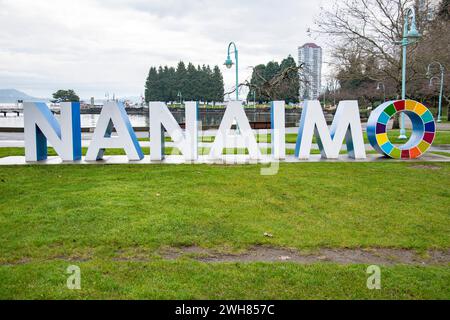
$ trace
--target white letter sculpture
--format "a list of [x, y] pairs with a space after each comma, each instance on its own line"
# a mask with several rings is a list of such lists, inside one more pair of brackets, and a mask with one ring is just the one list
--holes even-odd
[[[124, 107], [123, 103], [113, 102], [107, 102], [103, 107], [96, 126], [91, 143], [90, 144], [85, 159], [87, 161], [91, 161], [102, 160], [106, 148], [121, 148], [125, 150], [129, 160], [134, 161], [142, 160], [144, 157], [143, 153]], [[112, 136], [113, 126], [116, 130], [118, 136]]]
[[76, 102], [65, 102], [61, 103], [61, 116], [60, 125], [46, 104], [47, 103], [31, 102], [24, 102], [24, 126], [25, 148], [25, 157], [26, 161], [39, 161], [47, 159], [47, 138], [52, 146], [63, 161], [75, 161], [81, 159], [81, 138], [80, 115], [80, 103]]
[[161, 102], [150, 102], [149, 107], [150, 129], [150, 157], [151, 161], [161, 161], [164, 157], [164, 127], [172, 139], [175, 147], [179, 149], [184, 156], [185, 160], [189, 161], [193, 161], [197, 159], [198, 155], [198, 102], [185, 102], [185, 115], [186, 119], [185, 124], [186, 131], [183, 135], [183, 131], [170, 111], [165, 103]]
[[274, 159], [279, 160], [285, 159], [285, 101], [275, 101], [271, 103], [271, 139], [272, 155]]
[[[255, 137], [252, 131], [250, 124], [246, 115], [241, 101], [230, 101], [227, 106], [222, 120], [209, 155], [211, 159], [217, 159], [221, 158], [223, 150], [226, 146], [228, 138], [235, 138], [235, 142], [238, 147], [245, 147], [249, 150], [249, 158], [257, 160], [261, 158], [261, 154]], [[231, 128], [235, 119], [236, 121], [236, 125], [239, 129], [239, 134], [234, 136], [228, 135], [228, 132]]]
[[357, 101], [341, 101], [338, 106], [336, 113], [329, 131], [320, 103], [317, 99], [312, 101], [305, 101], [302, 113], [297, 141], [296, 145], [295, 156], [300, 159], [309, 159], [314, 134], [315, 134], [322, 157], [328, 159], [337, 159], [344, 139], [345, 138], [349, 157], [357, 159], [365, 159], [366, 155], [360, 118], [358, 105]]

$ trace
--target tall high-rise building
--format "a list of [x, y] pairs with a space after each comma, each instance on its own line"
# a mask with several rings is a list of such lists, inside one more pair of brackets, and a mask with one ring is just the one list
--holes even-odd
[[321, 86], [322, 58], [322, 48], [314, 43], [307, 43], [302, 46], [298, 48], [298, 59], [299, 65], [304, 64], [303, 68], [299, 71], [300, 81], [300, 100], [312, 100], [316, 99], [320, 96]]

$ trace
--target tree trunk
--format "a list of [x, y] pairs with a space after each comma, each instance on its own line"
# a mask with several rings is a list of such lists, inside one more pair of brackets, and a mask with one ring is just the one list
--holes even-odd
[[450, 103], [448, 103], [447, 114], [447, 121], [450, 121]]
[[394, 117], [394, 120], [393, 124], [392, 129], [400, 129], [400, 123], [399, 118], [400, 118], [398, 114], [397, 113]]
[[441, 97], [447, 101], [447, 121], [450, 121], [450, 99], [444, 95]]

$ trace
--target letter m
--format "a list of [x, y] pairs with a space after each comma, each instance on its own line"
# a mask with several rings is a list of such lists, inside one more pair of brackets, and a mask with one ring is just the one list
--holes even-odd
[[61, 157], [63, 161], [72, 161], [81, 159], [81, 137], [80, 114], [80, 103], [76, 102], [65, 102], [61, 103], [61, 111], [60, 124], [55, 118], [46, 103], [24, 102], [24, 122], [25, 144], [25, 155], [26, 161], [39, 161], [47, 159], [47, 139], [55, 150], [57, 154]]
[[314, 135], [316, 136], [317, 143], [323, 158], [332, 159], [337, 159], [339, 155], [344, 139], [345, 139], [349, 157], [358, 159], [362, 159], [366, 158], [365, 149], [358, 105], [357, 101], [340, 101], [330, 129], [329, 131], [319, 100], [305, 101], [301, 117], [295, 152], [296, 157], [302, 159], [309, 159], [311, 149]]

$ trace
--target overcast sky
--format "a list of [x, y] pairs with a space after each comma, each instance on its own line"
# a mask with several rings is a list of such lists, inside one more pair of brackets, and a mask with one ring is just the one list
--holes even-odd
[[38, 97], [49, 97], [56, 89], [73, 88], [83, 98], [95, 97], [101, 99], [108, 92], [117, 96], [138, 96], [143, 93], [145, 79], [150, 66], [175, 65], [181, 60], [198, 64], [220, 65], [224, 76], [226, 91], [234, 85], [234, 71], [227, 69], [222, 65], [226, 57], [227, 44], [235, 40], [239, 50], [240, 80], [247, 78], [251, 72], [249, 67], [272, 60], [280, 60], [290, 54], [297, 60], [297, 46], [313, 41], [321, 45], [321, 41], [312, 39], [307, 35], [307, 28], [313, 26], [314, 17], [319, 13], [321, 5], [327, 5], [332, 0], [182, 0], [0, 0], [0, 88], [14, 88]]

